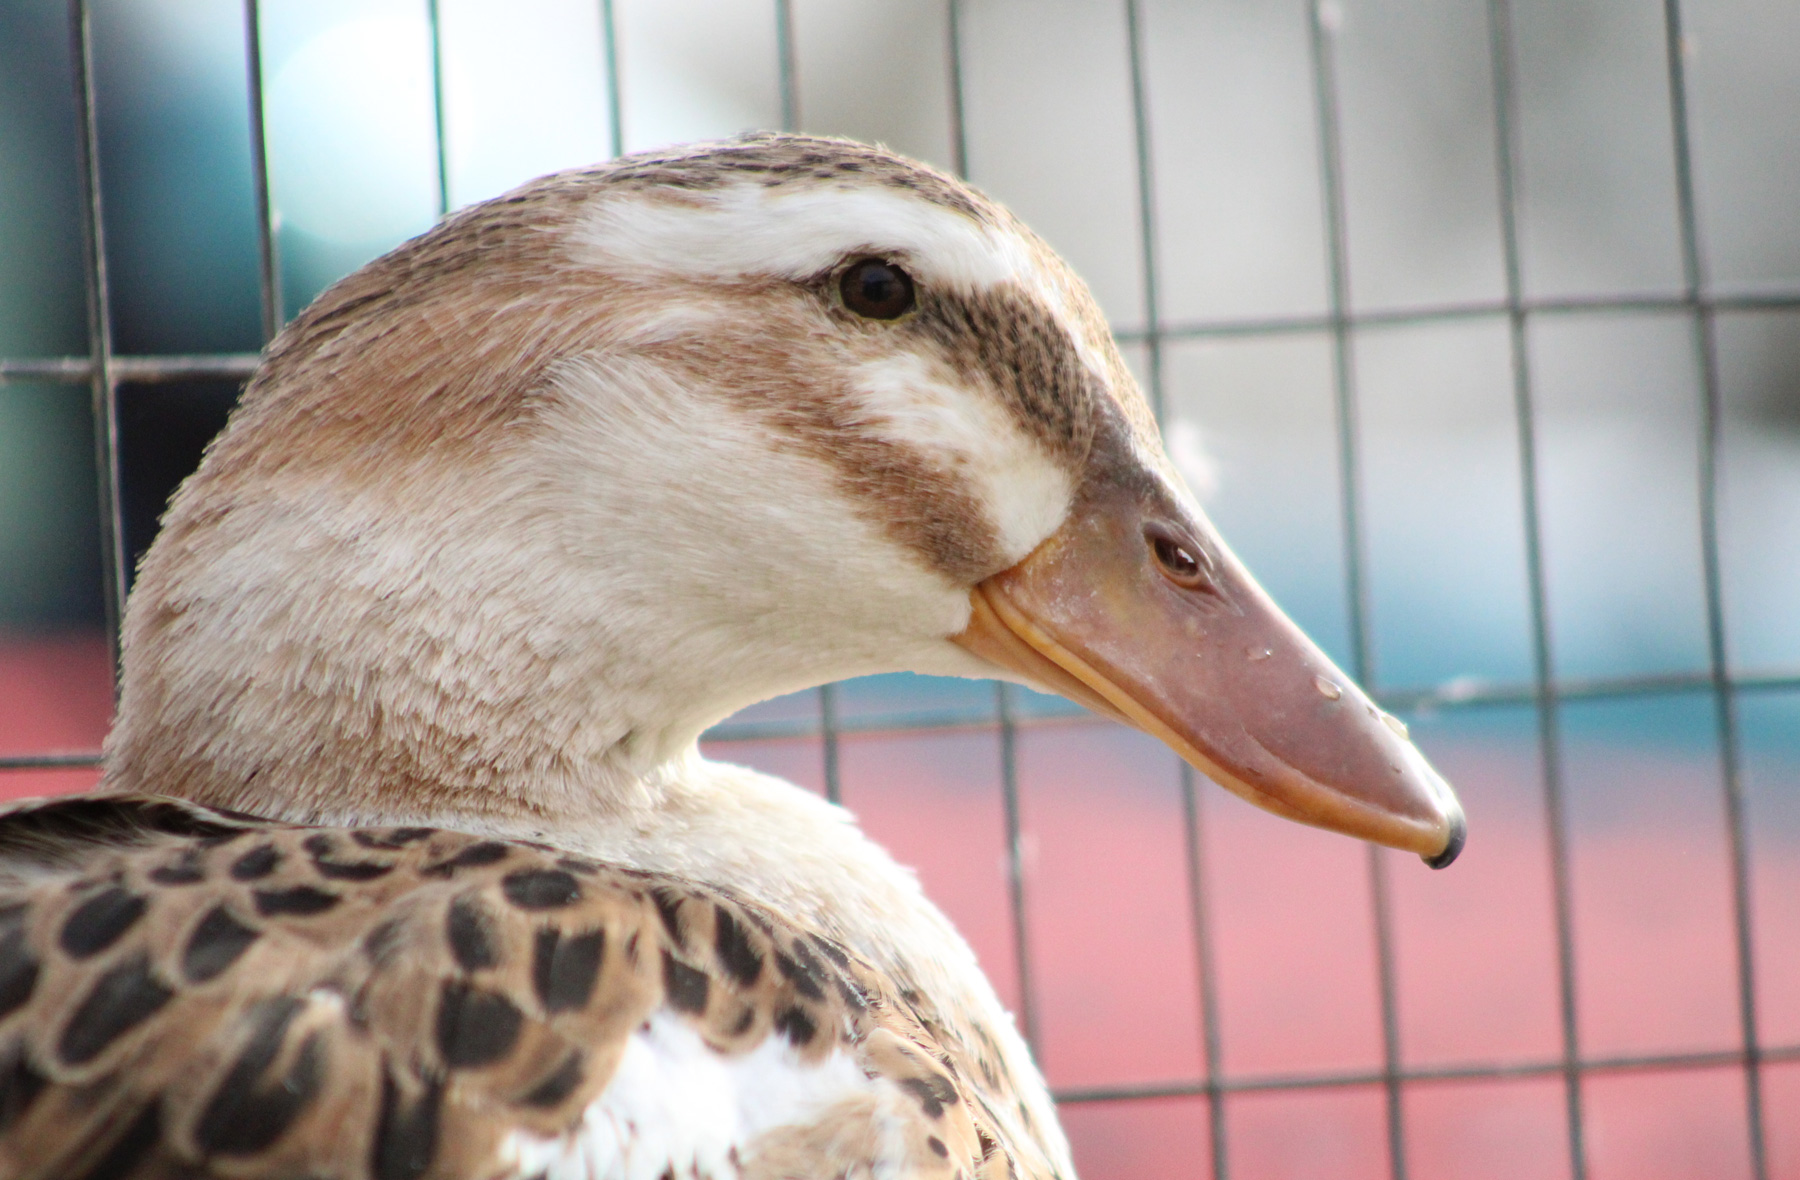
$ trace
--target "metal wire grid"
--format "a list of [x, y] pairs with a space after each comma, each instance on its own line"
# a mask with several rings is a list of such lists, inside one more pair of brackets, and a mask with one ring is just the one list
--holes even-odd
[[[1359, 681], [1371, 683], [1371, 622], [1365, 573], [1353, 337], [1358, 328], [1506, 317], [1521, 471], [1533, 660], [1530, 683], [1375, 691], [1387, 709], [1456, 709], [1509, 704], [1535, 705], [1552, 874], [1562, 1048], [1557, 1059], [1412, 1067], [1401, 1062], [1391, 911], [1383, 853], [1368, 849], [1383, 1053], [1380, 1069], [1231, 1077], [1223, 1072], [1216, 964], [1209, 927], [1199, 779], [1189, 767], [1179, 769], [1190, 910], [1197, 956], [1204, 1078], [1176, 1082], [1063, 1089], [1057, 1100], [1074, 1103], [1198, 1096], [1207, 1103], [1214, 1180], [1229, 1178], [1228, 1095], [1377, 1085], [1384, 1090], [1390, 1176], [1407, 1176], [1405, 1093], [1409, 1083], [1561, 1076], [1564, 1082], [1569, 1163], [1575, 1180], [1587, 1175], [1582, 1081], [1595, 1072], [1739, 1067], [1744, 1074], [1750, 1163], [1756, 1180], [1767, 1180], [1761, 1072], [1765, 1063], [1800, 1060], [1800, 1045], [1766, 1046], [1760, 1041], [1754, 982], [1748, 844], [1735, 706], [1738, 693], [1800, 688], [1800, 675], [1731, 675], [1726, 658], [1717, 515], [1721, 406], [1715, 320], [1720, 312], [1800, 308], [1800, 290], [1724, 297], [1709, 293], [1695, 198], [1681, 0], [1663, 0], [1663, 15], [1683, 280], [1681, 295], [1530, 300], [1522, 292], [1519, 216], [1516, 68], [1510, 0], [1487, 0], [1505, 299], [1386, 311], [1354, 311], [1350, 305], [1339, 96], [1329, 0], [1302, 0], [1308, 24], [1328, 267], [1328, 311], [1323, 315], [1165, 323], [1160, 316], [1152, 152], [1140, 0], [1124, 0], [1140, 219], [1145, 328], [1116, 335], [1145, 348], [1148, 393], [1160, 419], [1164, 408], [1164, 345], [1185, 339], [1328, 333], [1331, 344], [1352, 666]], [[1550, 642], [1536, 458], [1532, 370], [1525, 328], [1533, 318], [1585, 312], [1667, 312], [1687, 315], [1701, 382], [1700, 509], [1708, 657], [1706, 673], [1557, 680]], [[1629, 698], [1707, 690], [1713, 700], [1729, 842], [1740, 1046], [1725, 1051], [1586, 1057], [1580, 1049], [1558, 708], [1563, 701]], [[250, 376], [258, 359], [253, 353], [144, 357], [113, 354], [88, 0], [70, 0], [90, 355], [41, 359], [0, 359], [0, 382], [41, 381], [88, 386], [94, 418], [107, 621], [115, 650], [127, 573], [119, 490], [118, 391], [120, 384]], [[1011, 687], [996, 683], [993, 721], [938, 710], [872, 718], [840, 718], [835, 687], [819, 689], [817, 721], [731, 722], [713, 730], [715, 740], [811, 737], [821, 740], [826, 794], [840, 798], [839, 746], [845, 734], [995, 729], [999, 742], [1011, 923], [1022, 1031], [1035, 1047], [1038, 1031], [1028, 930], [1016, 752], [1020, 729], [1047, 724], [1099, 724], [1092, 718], [1020, 717]], [[265, 148], [258, 0], [243, 0], [264, 341], [284, 322]], [[951, 146], [955, 171], [967, 174], [960, 0], [947, 0]], [[774, 0], [782, 123], [800, 127], [792, 0]], [[427, 0], [433, 67], [438, 207], [449, 205], [438, 0]], [[613, 153], [623, 144], [616, 27], [612, 0], [599, 0]], [[99, 754], [83, 750], [0, 757], [0, 770], [97, 766]]]

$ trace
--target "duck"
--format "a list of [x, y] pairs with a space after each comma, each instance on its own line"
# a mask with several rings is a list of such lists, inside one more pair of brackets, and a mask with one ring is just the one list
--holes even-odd
[[336, 1180], [718, 1180], [1074, 1177], [1046, 1081], [966, 941], [850, 813], [797, 786], [699, 754], [700, 734], [749, 703], [854, 676], [891, 672], [1006, 679], [1063, 696], [1158, 738], [1217, 784], [1274, 813], [1449, 864], [1466, 833], [1456, 796], [1405, 733], [1287, 619], [1226, 546], [1163, 451], [1156, 423], [1087, 287], [1048, 245], [993, 199], [930, 165], [845, 139], [760, 134], [639, 154], [545, 177], [455, 214], [330, 287], [273, 339], [226, 427], [176, 494], [139, 569], [124, 618], [118, 711], [93, 792], [13, 804], [0, 818], [0, 1174], [27, 1180], [303, 1177]]

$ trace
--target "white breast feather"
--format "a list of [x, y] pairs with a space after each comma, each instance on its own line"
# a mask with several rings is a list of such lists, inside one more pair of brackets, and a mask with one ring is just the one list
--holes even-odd
[[[565, 1138], [542, 1138], [517, 1131], [501, 1144], [502, 1162], [516, 1179], [543, 1174], [547, 1180], [657, 1180], [667, 1174], [711, 1180], [737, 1180], [739, 1157], [763, 1132], [813, 1122], [842, 1101], [874, 1097], [884, 1110], [896, 1097], [890, 1084], [866, 1075], [847, 1052], [839, 1050], [817, 1063], [807, 1062], [783, 1037], [771, 1036], [749, 1053], [729, 1057], [708, 1046], [687, 1022], [661, 1011], [629, 1038], [612, 1080], [585, 1112], [578, 1129]], [[905, 1156], [897, 1118], [874, 1173], [877, 1178], [899, 1177]]]

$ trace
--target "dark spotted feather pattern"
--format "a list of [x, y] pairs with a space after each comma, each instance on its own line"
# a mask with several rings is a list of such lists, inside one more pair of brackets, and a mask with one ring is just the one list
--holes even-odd
[[[678, 1014], [720, 1055], [741, 1054], [780, 1036], [804, 1063], [847, 1050], [868, 1077], [884, 1076], [909, 1096], [905, 1176], [1004, 1177], [1037, 1171], [1012, 1157], [992, 1106], [1011, 1101], [1004, 1078], [907, 995], [830, 940], [720, 892], [586, 861], [548, 848], [426, 828], [328, 829], [278, 825], [165, 800], [122, 798], [37, 804], [0, 816], [0, 1175], [16, 1180], [169, 1180], [206, 1177], [413, 1180], [511, 1175], [495, 1152], [512, 1131], [550, 1139], [570, 1133], [613, 1075], [630, 1036], [658, 1011]], [[871, 1165], [830, 1155], [858, 1136], [825, 1124], [787, 1129], [744, 1147], [742, 1177], [800, 1176], [830, 1156], [834, 1175], [873, 1176]]]

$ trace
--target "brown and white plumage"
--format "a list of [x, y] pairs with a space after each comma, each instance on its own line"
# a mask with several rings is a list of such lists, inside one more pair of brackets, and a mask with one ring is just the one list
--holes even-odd
[[[1054, 688], [1143, 727], [1264, 807], [1448, 860], [1462, 841], [1455, 801], [1398, 730], [1284, 620], [1218, 541], [1162, 457], [1152, 421], [1081, 282], [1010, 215], [957, 181], [874, 148], [798, 137], [749, 137], [552, 176], [460, 214], [330, 289], [275, 341], [230, 425], [174, 501], [127, 610], [122, 699], [101, 797], [15, 810], [0, 835], [0, 1159], [18, 1176], [691, 1177], [1072, 1175], [1045, 1086], [971, 952], [907, 875], [835, 808], [779, 781], [698, 757], [704, 728], [752, 700], [845, 676], [892, 670], [1013, 677]], [[891, 319], [858, 313], [841, 286], [860, 258], [905, 270], [917, 300]]]
[[[29, 986], [37, 998], [0, 1021], [7, 1052], [0, 1172], [10, 1177], [180, 1175], [200, 1160], [217, 1175], [362, 1176], [565, 1174], [620, 1175], [809, 1175], [821, 1155], [873, 1175], [991, 1175], [1003, 1120], [989, 1104], [1017, 1102], [978, 1027], [948, 1021], [923, 995], [873, 968], [817, 929], [714, 886], [601, 864], [549, 848], [426, 828], [335, 830], [261, 823], [156, 800], [121, 797], [103, 814], [91, 800], [40, 808], [11, 825], [9, 853], [33, 860], [32, 832], [85, 869], [79, 880], [4, 909], [7, 999]], [[737, 1094], [706, 1094], [706, 1085], [740, 1081], [721, 1069], [712, 1077], [695, 1057], [732, 1061], [743, 1082], [771, 1088], [781, 1072], [818, 1075], [809, 1095], [762, 1094], [773, 1118], [731, 1110]], [[673, 1096], [717, 1121], [714, 1135], [654, 1131], [654, 1101]], [[585, 1125], [582, 1148], [557, 1170], [568, 1129]]]

